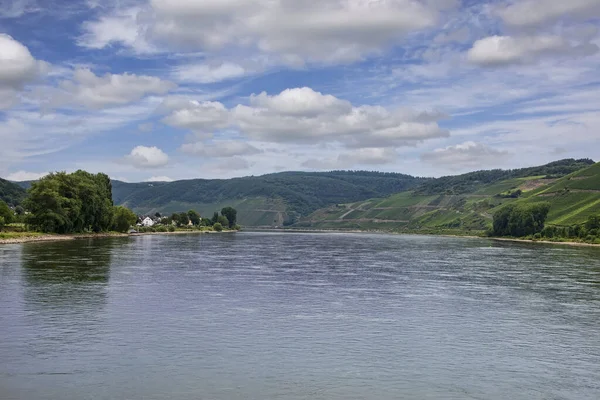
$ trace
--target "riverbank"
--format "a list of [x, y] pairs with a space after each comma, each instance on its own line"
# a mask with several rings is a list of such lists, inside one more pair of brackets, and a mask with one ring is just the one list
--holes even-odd
[[233, 230], [225, 230], [221, 232], [202, 230], [192, 230], [188, 231], [160, 232], [133, 233], [131, 234], [113, 232], [105, 233], [83, 234], [68, 234], [64, 235], [54, 234], [45, 234], [29, 232], [19, 233], [11, 233], [5, 238], [0, 237], [0, 244], [14, 244], [36, 242], [65, 241], [83, 239], [105, 238], [114, 237], [126, 237], [150, 235], [166, 235], [189, 234], [206, 234], [227, 233], [238, 232]]
[[562, 245], [580, 247], [600, 247], [600, 244], [569, 241], [554, 241], [539, 239], [523, 239], [513, 238], [491, 237], [483, 235], [475, 235], [467, 233], [463, 234], [453, 233], [444, 233], [422, 232], [415, 231], [395, 232], [380, 230], [359, 230], [327, 229], [309, 229], [297, 228], [286, 229], [252, 228], [251, 230], [259, 231], [280, 232], [320, 233], [343, 233], [350, 234], [365, 233], [380, 234], [403, 235], [444, 236], [442, 237], [481, 239], [487, 239], [497, 241], [515, 242], [518, 243]]

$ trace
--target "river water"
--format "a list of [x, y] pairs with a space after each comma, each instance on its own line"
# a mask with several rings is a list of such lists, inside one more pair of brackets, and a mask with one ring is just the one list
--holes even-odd
[[246, 232], [237, 234], [150, 236], [0, 246], [0, 398], [4, 400], [159, 399], [189, 400], [286, 399], [600, 399], [600, 249], [495, 242], [483, 239], [357, 234], [260, 233]]

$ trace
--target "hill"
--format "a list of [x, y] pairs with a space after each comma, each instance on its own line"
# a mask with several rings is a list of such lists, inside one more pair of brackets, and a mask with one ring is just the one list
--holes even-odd
[[359, 201], [375, 197], [382, 197], [412, 189], [430, 180], [401, 174], [359, 171], [334, 171], [317, 173], [299, 172], [288, 172], [223, 180], [208, 180], [200, 179], [171, 182], [147, 183], [126, 183], [113, 180], [113, 197], [116, 204], [124, 205], [139, 213], [169, 213], [193, 209], [204, 215], [211, 215], [215, 211], [229, 205], [237, 208], [241, 224], [247, 226], [275, 226], [288, 225], [320, 208], [335, 204]]
[[21, 203], [25, 197], [26, 191], [19, 185], [9, 181], [0, 178], [0, 199], [10, 205], [15, 206]]
[[590, 160], [576, 160], [568, 159], [537, 167], [513, 170], [479, 171], [458, 176], [444, 177], [426, 182], [413, 190], [382, 198], [337, 205], [318, 210], [293, 226], [300, 228], [377, 230], [462, 233], [481, 232], [491, 227], [493, 213], [504, 205], [512, 202], [527, 203], [547, 201], [552, 205], [547, 224], [568, 225], [583, 223], [589, 215], [600, 215], [600, 164], [595, 164]]

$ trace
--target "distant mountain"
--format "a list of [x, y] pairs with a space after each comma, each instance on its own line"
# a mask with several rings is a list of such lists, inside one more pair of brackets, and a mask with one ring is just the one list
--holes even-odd
[[587, 159], [579, 160], [567, 159], [537, 167], [503, 171], [504, 170], [481, 171], [455, 176], [444, 177], [428, 181], [413, 190], [395, 194], [389, 197], [356, 202], [323, 208], [300, 220], [293, 226], [301, 228], [438, 232], [456, 232], [483, 231], [490, 227], [496, 210], [509, 202], [528, 203], [547, 201], [551, 204], [547, 225], [568, 225], [581, 224], [591, 215], [600, 215], [600, 164]]
[[152, 213], [156, 212], [169, 213], [194, 209], [205, 215], [209, 215], [227, 205], [237, 208], [241, 224], [248, 226], [273, 226], [293, 223], [298, 218], [320, 208], [339, 203], [358, 201], [375, 197], [381, 197], [414, 188], [430, 179], [400, 174], [359, 171], [310, 172], [288, 172], [222, 180], [210, 180], [198, 179], [172, 182], [138, 183], [126, 183], [113, 180], [113, 197], [116, 204], [125, 205], [139, 213]]
[[15, 183], [0, 178], [0, 199], [10, 205], [15, 206], [21, 203], [25, 197], [26, 191], [22, 187]]

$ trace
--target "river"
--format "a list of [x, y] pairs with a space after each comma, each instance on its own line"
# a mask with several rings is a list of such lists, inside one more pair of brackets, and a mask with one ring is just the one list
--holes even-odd
[[241, 232], [237, 234], [146, 236], [0, 246], [0, 398], [4, 400], [161, 399], [185, 400], [300, 399], [572, 399], [600, 399], [600, 249], [499, 242], [483, 239], [367, 234]]

